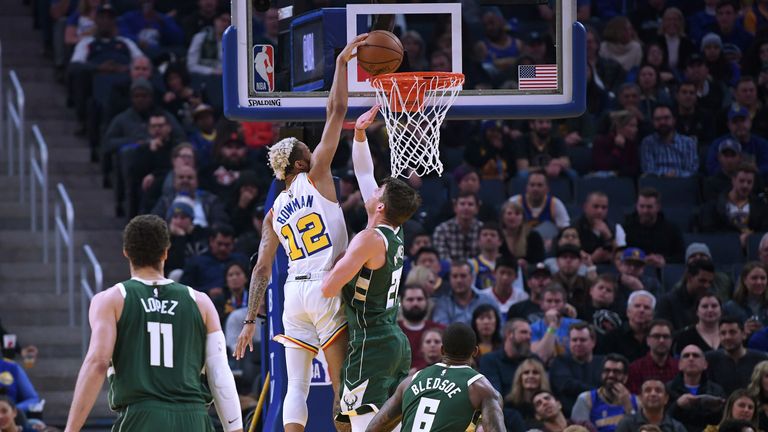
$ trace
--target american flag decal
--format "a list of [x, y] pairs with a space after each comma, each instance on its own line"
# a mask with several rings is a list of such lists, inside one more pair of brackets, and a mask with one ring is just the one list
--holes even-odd
[[522, 65], [518, 66], [518, 76], [519, 74], [518, 87], [519, 90], [530, 90], [557, 89], [558, 85], [558, 72], [557, 65], [551, 64], [545, 65]]

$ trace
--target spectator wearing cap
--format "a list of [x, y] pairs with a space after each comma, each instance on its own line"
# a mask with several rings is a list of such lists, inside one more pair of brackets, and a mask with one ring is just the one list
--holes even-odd
[[628, 247], [623, 250], [620, 262], [617, 268], [618, 272], [617, 281], [617, 296], [622, 303], [632, 291], [645, 290], [655, 294], [661, 294], [661, 285], [659, 281], [655, 276], [646, 274], [646, 254], [642, 249], [634, 247]]
[[482, 224], [477, 218], [479, 207], [479, 199], [476, 194], [469, 192], [461, 192], [453, 201], [453, 208], [455, 217], [438, 225], [433, 234], [433, 243], [441, 258], [453, 260], [463, 261], [478, 254], [477, 244]]
[[565, 175], [572, 177], [577, 175], [571, 168], [571, 162], [566, 153], [566, 147], [564, 142], [552, 129], [552, 121], [548, 119], [537, 119], [528, 121], [530, 132], [522, 136], [517, 145], [516, 165], [518, 176], [525, 177], [529, 175], [530, 170], [537, 168], [542, 170], [548, 178], [555, 178]]
[[166, 218], [169, 229], [171, 243], [164, 269], [165, 275], [170, 278], [178, 281], [184, 268], [189, 260], [208, 251], [208, 234], [206, 229], [193, 224], [194, 213], [193, 203], [188, 197], [178, 197], [169, 209]]
[[720, 36], [714, 33], [708, 33], [703, 38], [701, 44], [701, 53], [713, 78], [718, 81], [725, 82], [731, 87], [735, 86], [740, 76], [740, 70], [737, 64], [728, 61], [725, 56], [723, 44]]
[[518, 278], [517, 272], [518, 266], [518, 262], [513, 257], [507, 256], [500, 256], [496, 259], [493, 271], [493, 286], [481, 290], [481, 292], [486, 294], [493, 299], [497, 308], [501, 314], [501, 321], [506, 322], [509, 310], [513, 305], [529, 298], [529, 295], [520, 287], [515, 287], [515, 282]]
[[254, 163], [250, 160], [247, 146], [241, 136], [237, 132], [226, 135], [218, 136], [213, 151], [213, 160], [206, 171], [201, 173], [202, 183], [204, 188], [214, 194], [225, 203], [232, 202], [236, 193], [236, 181], [244, 170], [254, 170]]
[[[479, 194], [481, 186], [481, 176], [480, 171], [470, 164], [462, 164], [453, 170], [453, 178], [456, 183], [456, 194], [468, 193]], [[496, 208], [489, 203], [480, 201], [477, 217], [481, 222], [485, 222], [492, 221], [497, 219]], [[452, 201], [446, 201], [435, 219], [438, 223], [450, 219], [455, 215]], [[467, 146], [468, 149], [473, 146]]]
[[576, 310], [567, 301], [567, 293], [559, 283], [552, 283], [544, 289], [540, 303], [542, 317], [531, 324], [531, 336], [532, 348], [546, 364], [552, 358], [562, 355], [568, 351], [569, 347], [568, 339], [570, 325], [581, 322], [576, 316]]
[[693, 53], [685, 64], [684, 75], [684, 80], [691, 82], [696, 86], [699, 106], [713, 113], [717, 113], [721, 109], [727, 106], [730, 102], [730, 93], [725, 83], [713, 80], [706, 62], [701, 54]]
[[197, 166], [202, 170], [207, 170], [212, 161], [213, 151], [213, 145], [216, 140], [217, 135], [215, 115], [212, 107], [207, 104], [199, 104], [192, 112], [192, 116], [195, 130], [188, 135], [190, 143], [194, 146], [196, 157]]
[[743, 76], [734, 84], [733, 101], [727, 108], [720, 111], [717, 121], [717, 132], [721, 135], [731, 132], [729, 126], [729, 114], [731, 110], [737, 111], [741, 108], [746, 108], [749, 115], [750, 124], [748, 128], [753, 134], [764, 138], [768, 132], [768, 110], [764, 108], [759, 98], [758, 91], [758, 85], [754, 78], [750, 76]]
[[639, 393], [642, 383], [648, 380], [659, 380], [663, 383], [672, 380], [678, 371], [678, 361], [673, 357], [671, 348], [672, 346], [674, 329], [671, 323], [665, 320], [656, 319], [650, 324], [649, 331], [645, 341], [649, 348], [648, 354], [630, 363], [629, 374], [627, 386], [631, 393]]
[[184, 46], [184, 33], [172, 17], [158, 11], [155, 6], [156, 0], [139, 0], [139, 10], [128, 11], [119, 17], [118, 24], [121, 33], [133, 41], [151, 58], [156, 58], [161, 54], [175, 51]]
[[193, 257], [187, 262], [179, 282], [188, 286], [194, 286], [198, 290], [207, 294], [213, 299], [223, 296], [225, 293], [224, 289], [226, 285], [225, 270], [231, 263], [238, 262], [247, 267], [248, 259], [244, 255], [233, 252], [234, 242], [234, 233], [231, 226], [220, 224], [212, 227], [209, 232], [208, 243], [208, 250], [199, 256]]
[[[586, 303], [588, 296], [588, 290], [591, 283], [587, 276], [579, 275], [579, 270], [584, 260], [588, 268], [594, 267], [592, 264], [588, 255], [582, 256], [583, 252], [579, 246], [569, 243], [559, 244], [556, 250], [556, 261], [558, 270], [553, 276], [553, 281], [561, 284], [567, 292], [567, 301], [575, 306], [579, 307]], [[594, 268], [586, 274], [594, 274]]]
[[621, 326], [623, 320], [621, 316], [625, 313], [621, 309], [622, 305], [626, 304], [625, 300], [618, 295], [617, 290], [616, 278], [612, 275], [608, 274], [600, 274], [590, 287], [589, 292], [589, 299], [584, 305], [577, 309], [577, 317], [582, 320], [593, 324], [595, 329], [601, 336]]
[[716, 174], [719, 167], [719, 162], [717, 158], [717, 152], [722, 141], [729, 140], [735, 140], [740, 144], [741, 150], [744, 156], [752, 159], [760, 172], [760, 176], [764, 179], [768, 176], [768, 142], [763, 138], [751, 133], [752, 121], [749, 110], [744, 107], [732, 107], [728, 110], [728, 128], [730, 133], [714, 141], [708, 153], [707, 162], [707, 171], [710, 176]]
[[627, 302], [626, 322], [619, 328], [608, 333], [601, 340], [599, 337], [596, 352], [601, 354], [614, 353], [623, 353], [627, 358], [631, 362], [645, 355], [648, 351], [646, 340], [656, 303], [656, 297], [648, 291], [641, 290], [631, 293]]
[[747, 237], [754, 232], [762, 232], [768, 230], [768, 207], [762, 199], [755, 197], [754, 188], [755, 179], [758, 175], [755, 166], [750, 163], [741, 163], [732, 175], [731, 180], [731, 190], [720, 195], [716, 201], [708, 202], [701, 211], [700, 224], [702, 231], [709, 232], [724, 232], [735, 231], [739, 233], [742, 247], [746, 247]]
[[676, 117], [676, 129], [679, 134], [695, 137], [699, 148], [709, 144], [715, 138], [715, 131], [714, 118], [713, 114], [700, 106], [698, 102], [698, 97], [695, 84], [688, 81], [684, 81], [678, 85], [675, 95], [675, 100], [674, 113]]
[[540, 304], [543, 291], [552, 281], [552, 274], [548, 266], [542, 262], [528, 266], [527, 273], [526, 284], [529, 298], [511, 306], [507, 314], [507, 320], [511, 320], [517, 318], [524, 319], [529, 322], [533, 322], [540, 318], [541, 310]]
[[712, 261], [705, 259], [699, 259], [687, 264], [683, 284], [678, 288], [668, 293], [662, 297], [656, 310], [656, 317], [667, 320], [673, 324], [676, 330], [680, 330], [697, 322], [697, 301], [700, 296], [712, 292], [712, 285], [715, 275], [715, 269]]
[[621, 176], [636, 177], [640, 174], [639, 139], [638, 133], [639, 127], [638, 117], [626, 110], [612, 111], [608, 115], [610, 119], [610, 131], [606, 134], [602, 134], [595, 137], [592, 149], [592, 168], [604, 176]]
[[[468, 259], [475, 279], [474, 285], [481, 290], [491, 289], [495, 284], [496, 264], [501, 256], [500, 249], [502, 242], [502, 236], [498, 227], [494, 222], [484, 224], [480, 231], [478, 239], [478, 246], [479, 254], [475, 257]], [[514, 261], [514, 272], [516, 279], [517, 267], [517, 263], [513, 257], [505, 258], [505, 262], [508, 267]]]
[[[744, 161], [741, 145], [736, 139], [729, 138], [719, 141], [717, 148], [717, 158], [718, 168], [714, 175], [711, 175], [705, 179], [703, 189], [704, 191], [703, 196], [704, 202], [713, 201], [717, 200], [721, 194], [729, 192], [731, 188], [731, 178], [735, 171]], [[762, 179], [758, 177], [755, 182], [762, 185]], [[756, 192], [762, 190], [762, 187], [755, 187]]]
[[718, 34], [721, 38], [724, 44], [734, 44], [744, 51], [748, 49], [752, 43], [754, 37], [745, 30], [741, 19], [739, 19], [740, 5], [738, 0], [721, 0], [716, 7], [715, 22], [708, 30]]
[[586, 253], [590, 254], [591, 260], [594, 264], [600, 264], [610, 262], [614, 243], [614, 232], [606, 218], [609, 206], [609, 201], [608, 196], [604, 193], [599, 191], [595, 191], [588, 194], [583, 205], [583, 214], [576, 220], [575, 225], [578, 231], [581, 247]]
[[515, 166], [513, 162], [516, 157], [516, 151], [514, 143], [508, 134], [503, 133], [503, 126], [500, 122], [487, 120], [481, 123], [480, 134], [473, 143], [465, 147], [464, 160], [479, 172], [481, 180], [496, 180], [507, 181], [515, 172]]
[[531, 29], [523, 33], [521, 40], [520, 49], [521, 56], [532, 58], [534, 64], [546, 64], [555, 62], [554, 51], [550, 52], [548, 46], [552, 44], [549, 42], [549, 36], [538, 29]]
[[717, 424], [722, 416], [722, 404], [727, 396], [721, 386], [708, 379], [707, 374], [708, 365], [703, 351], [696, 345], [690, 344], [682, 348], [678, 365], [679, 371], [673, 379], [667, 383], [667, 391], [670, 397], [669, 415], [684, 425], [689, 432], [700, 431], [710, 424]]
[[595, 355], [594, 350], [597, 339], [595, 328], [590, 324], [583, 322], [578, 322], [570, 325], [568, 332], [569, 353], [556, 357], [552, 361], [549, 370], [550, 381], [555, 392], [563, 403], [563, 409], [567, 412], [571, 411], [579, 395], [583, 392], [600, 386], [602, 366], [605, 358], [601, 355]]
[[690, 137], [678, 134], [675, 129], [675, 118], [670, 106], [658, 105], [653, 110], [652, 117], [655, 133], [646, 137], [642, 141], [640, 150], [641, 168], [643, 174], [664, 177], [689, 177], [695, 175], [699, 167], [697, 146], [695, 141]]
[[231, 22], [231, 17], [229, 11], [221, 10], [216, 15], [213, 21], [213, 26], [209, 27], [205, 27], [193, 36], [187, 52], [187, 67], [190, 73], [208, 76], [213, 75], [220, 76], [222, 73], [222, 37], [224, 32]]
[[684, 245], [681, 231], [676, 225], [666, 220], [661, 209], [661, 194], [654, 188], [642, 188], [639, 192], [634, 212], [626, 217], [623, 225], [626, 235], [626, 244], [632, 245], [641, 249], [646, 253], [646, 263], [658, 268], [662, 267], [668, 263], [683, 263]]
[[[144, 145], [148, 145], [151, 140], [149, 133], [149, 117], [163, 115], [171, 127], [171, 141], [177, 143], [184, 140], [183, 130], [173, 115], [155, 105], [154, 100], [154, 90], [152, 84], [147, 80], [140, 78], [133, 81], [131, 85], [131, 107], [117, 115], [109, 124], [102, 140], [101, 150], [102, 156], [102, 171], [106, 184], [112, 174], [114, 162], [117, 162], [116, 166], [120, 168], [131, 167], [135, 156], [135, 149]], [[125, 188], [124, 183], [128, 178], [123, 171], [118, 170], [116, 174], [115, 192], [118, 206], [122, 206]]]
[[[733, 282], [730, 276], [723, 272], [716, 270], [711, 285], [711, 291], [717, 295], [722, 299], [727, 299], [731, 298], [733, 291]], [[693, 242], [686, 247], [685, 258], [685, 264], [687, 265], [699, 260], [703, 260], [713, 262], [712, 254], [707, 244], [698, 242]], [[686, 278], [684, 274], [682, 279], [676, 282], [672, 287], [672, 291], [676, 290], [684, 285]]]
[[78, 119], [81, 124], [80, 131], [85, 131], [86, 111], [87, 103], [92, 94], [93, 82], [96, 77], [106, 77], [114, 82], [118, 76], [128, 72], [131, 61], [144, 55], [138, 47], [130, 39], [118, 35], [117, 27], [115, 21], [115, 13], [110, 4], [98, 6], [95, 18], [96, 29], [93, 35], [82, 38], [75, 46], [69, 65], [70, 88]]

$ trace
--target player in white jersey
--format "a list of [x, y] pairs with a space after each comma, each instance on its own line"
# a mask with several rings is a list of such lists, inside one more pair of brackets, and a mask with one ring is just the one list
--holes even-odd
[[273, 145], [269, 151], [269, 162], [277, 179], [285, 180], [286, 188], [276, 199], [272, 208], [265, 217], [258, 259], [251, 278], [248, 313], [234, 353], [236, 358], [242, 358], [247, 345], [253, 351], [252, 340], [255, 329], [254, 322], [270, 278], [272, 265], [278, 244], [282, 244], [289, 258], [288, 277], [284, 288], [285, 300], [283, 315], [284, 334], [276, 336], [275, 340], [284, 343], [288, 384], [283, 406], [283, 422], [286, 432], [300, 432], [304, 430], [308, 415], [306, 400], [309, 390], [312, 359], [322, 348], [327, 361], [335, 395], [338, 395], [340, 370], [346, 353], [347, 340], [345, 319], [340, 297], [324, 298], [320, 290], [320, 285], [324, 276], [347, 245], [347, 233], [342, 211], [336, 195], [330, 165], [337, 148], [348, 102], [347, 65], [357, 47], [365, 43], [367, 33], [354, 38], [337, 57], [335, 73], [327, 104], [327, 118], [321, 141], [313, 153], [306, 145], [295, 138], [287, 138]]

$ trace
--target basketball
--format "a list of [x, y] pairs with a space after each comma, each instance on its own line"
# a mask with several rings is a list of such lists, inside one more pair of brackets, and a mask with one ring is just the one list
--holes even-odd
[[377, 75], [395, 72], [402, 62], [404, 50], [403, 46], [399, 39], [392, 33], [384, 30], [376, 30], [370, 32], [366, 40], [366, 45], [358, 46], [357, 53], [358, 63], [362, 69], [374, 76]]

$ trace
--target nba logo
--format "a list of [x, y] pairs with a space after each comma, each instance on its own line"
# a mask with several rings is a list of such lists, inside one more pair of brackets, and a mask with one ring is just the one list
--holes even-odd
[[274, 84], [274, 49], [272, 45], [262, 44], [258, 44], [254, 46], [254, 68], [253, 81], [254, 91], [259, 92], [273, 92], [275, 87]]

